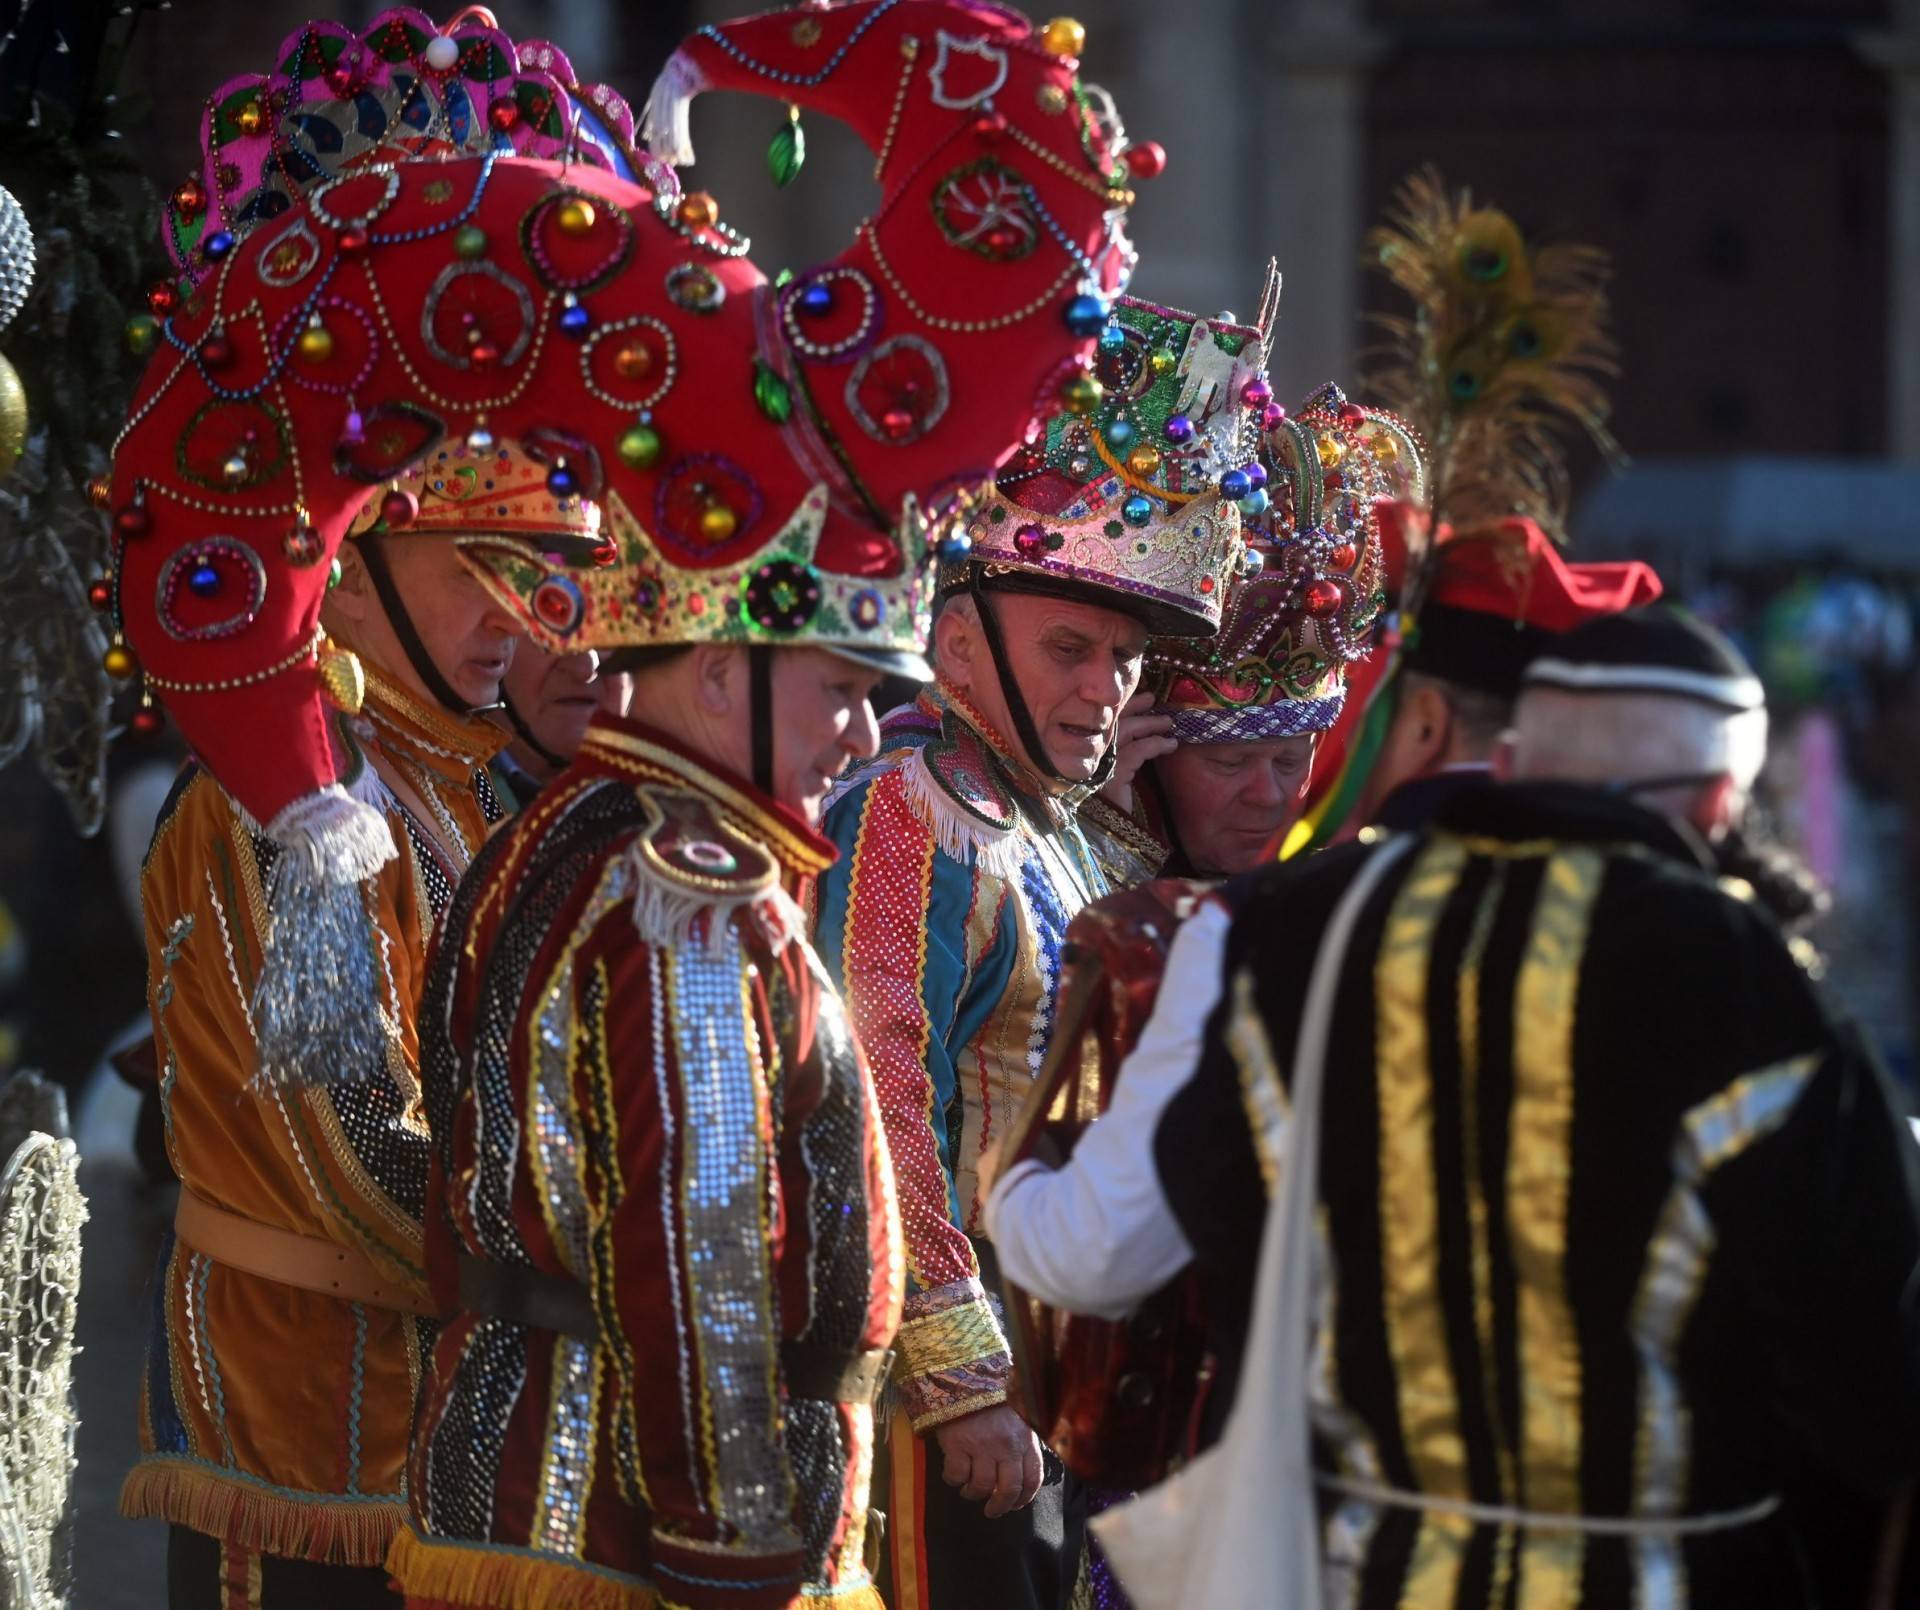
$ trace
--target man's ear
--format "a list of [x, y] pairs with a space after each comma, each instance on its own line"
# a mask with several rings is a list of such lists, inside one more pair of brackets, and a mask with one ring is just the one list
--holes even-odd
[[983, 647], [976, 605], [971, 597], [957, 597], [948, 600], [939, 613], [934, 625], [934, 659], [942, 675], [962, 692], [970, 691], [978, 655]]
[[1408, 683], [1403, 693], [1409, 737], [1418, 765], [1417, 775], [1437, 769], [1445, 750], [1451, 727], [1451, 710], [1442, 691], [1424, 680]]
[[722, 720], [745, 710], [745, 653], [735, 645], [709, 643], [695, 646], [690, 657], [690, 679], [693, 696], [704, 714]]
[[1722, 775], [1697, 788], [1687, 814], [1687, 820], [1711, 842], [1718, 840], [1738, 824], [1742, 804], [1741, 793], [1731, 775]]
[[341, 624], [351, 628], [364, 626], [380, 605], [368, 571], [356, 541], [342, 541], [337, 556], [340, 567], [340, 579], [325, 595], [322, 612], [324, 622], [332, 632]]

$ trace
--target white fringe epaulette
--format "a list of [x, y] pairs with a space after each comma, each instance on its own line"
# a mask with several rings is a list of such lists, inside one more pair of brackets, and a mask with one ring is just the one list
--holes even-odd
[[940, 851], [955, 860], [1006, 881], [1017, 878], [1027, 854], [1027, 833], [1018, 821], [1010, 828], [999, 828], [979, 819], [959, 801], [934, 773], [926, 758], [926, 746], [916, 746], [886, 757], [848, 781], [848, 788], [868, 780], [881, 787], [889, 773], [898, 777], [902, 798], [914, 815], [931, 832]]
[[752, 923], [775, 954], [806, 933], [805, 913], [775, 878], [743, 885], [737, 894], [695, 889], [681, 883], [645, 856], [644, 841], [636, 841], [622, 854], [631, 888], [632, 918], [636, 934], [644, 943], [668, 949], [704, 945], [710, 952], [719, 951], [726, 930], [737, 915]]

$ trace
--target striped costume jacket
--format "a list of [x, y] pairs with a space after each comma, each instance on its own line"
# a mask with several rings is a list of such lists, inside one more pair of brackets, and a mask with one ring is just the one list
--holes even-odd
[[[258, 1087], [251, 1001], [261, 962], [275, 847], [202, 769], [189, 765], [163, 808], [141, 878], [167, 1151], [184, 1189], [238, 1219], [358, 1253], [394, 1288], [426, 1303], [421, 1217], [427, 1182], [427, 1130], [420, 1097], [416, 1024], [429, 936], [468, 860], [500, 813], [484, 765], [506, 738], [483, 718], [459, 720], [422, 706], [369, 666], [366, 702], [358, 718], [341, 718], [341, 737], [396, 775], [415, 806], [404, 804], [363, 768], [354, 787], [382, 801], [400, 853], [365, 884], [370, 923], [366, 936], [392, 1034], [384, 1064], [322, 1088], [291, 1093]], [[217, 1261], [170, 1232], [162, 1243], [140, 1406], [141, 1457], [121, 1493], [124, 1514], [164, 1518], [249, 1552], [378, 1567], [405, 1513], [404, 1467], [426, 1323], [409, 1314], [289, 1285]]]
[[[413, 1604], [584, 1610], [767, 1610], [799, 1604], [882, 1610], [866, 1571], [867, 1490], [874, 1444], [872, 1399], [822, 1385], [865, 1359], [878, 1375], [899, 1320], [901, 1268], [897, 1208], [872, 1086], [838, 998], [806, 940], [799, 900], [834, 849], [780, 804], [635, 721], [598, 715], [572, 767], [487, 845], [447, 913], [424, 1005], [424, 1079], [435, 1152], [427, 1254], [435, 1293], [453, 1313], [430, 1356], [414, 1437], [410, 1519], [388, 1562]], [[584, 1326], [481, 1307], [468, 1283], [476, 1268], [496, 1285], [557, 1287], [587, 1310]]]
[[[1374, 1610], [1804, 1606], [1810, 1602], [1793, 1533], [1778, 1514], [1691, 1535], [1623, 1535], [1472, 1518], [1422, 1503], [1460, 1501], [1554, 1517], [1738, 1519], [1763, 1505], [1803, 1457], [1882, 1483], [1920, 1467], [1920, 1367], [1912, 1296], [1920, 1239], [1912, 1141], [1871, 1058], [1829, 1014], [1770, 920], [1709, 876], [1700, 846], [1663, 818], [1595, 790], [1536, 785], [1478, 790], [1450, 801], [1363, 909], [1336, 999], [1320, 1140], [1321, 1266], [1310, 1363], [1334, 1603]], [[1232, 1398], [1270, 1173], [1252, 1136], [1285, 1132], [1287, 1072], [1316, 945], [1339, 897], [1370, 848], [1352, 846], [1229, 884], [1224, 988], [1197, 1070], [1169, 1100], [1153, 1137], [1161, 1186], [1204, 1275], [1222, 1371], [1214, 1429]]]

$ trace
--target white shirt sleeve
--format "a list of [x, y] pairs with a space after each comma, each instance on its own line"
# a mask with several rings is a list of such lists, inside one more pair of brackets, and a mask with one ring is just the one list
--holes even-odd
[[984, 1208], [984, 1226], [1005, 1278], [1053, 1306], [1100, 1317], [1121, 1318], [1178, 1273], [1194, 1255], [1162, 1191], [1152, 1152], [1161, 1113], [1198, 1067], [1206, 1022], [1223, 993], [1222, 968], [1230, 915], [1210, 900], [1180, 927], [1169, 952], [1162, 986], [1137, 1046], [1121, 1065], [1109, 1107], [1080, 1138], [1067, 1164], [1056, 1172], [1030, 1160], [1002, 1175]]

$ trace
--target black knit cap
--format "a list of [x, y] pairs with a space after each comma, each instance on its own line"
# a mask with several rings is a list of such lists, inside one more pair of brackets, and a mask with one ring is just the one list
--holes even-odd
[[1603, 694], [1662, 695], [1685, 698], [1736, 714], [1765, 707], [1764, 687], [1741, 652], [1725, 635], [1684, 609], [1663, 602], [1597, 618], [1557, 637], [1550, 651], [1534, 659], [1524, 671], [1523, 688], [1548, 687], [1567, 692]]

